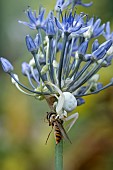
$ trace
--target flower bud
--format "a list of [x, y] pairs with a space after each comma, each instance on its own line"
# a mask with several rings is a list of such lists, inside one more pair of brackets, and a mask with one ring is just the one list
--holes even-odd
[[92, 55], [91, 59], [94, 60], [98, 60], [102, 58], [104, 58], [102, 57], [106, 54], [106, 50], [103, 46], [97, 49], [97, 50], [92, 53]]
[[46, 64], [46, 65], [43, 66], [41, 72], [42, 75], [46, 73], [48, 71], [49, 67], [50, 66]]
[[93, 33], [93, 30], [91, 26], [90, 25], [87, 31], [83, 33], [84, 38], [86, 38], [90, 39]]
[[93, 75], [89, 81], [89, 83], [93, 83], [91, 82], [95, 83], [99, 80], [100, 76], [99, 74], [94, 74], [96, 75]]
[[104, 47], [107, 52], [110, 48], [112, 44], [112, 40], [107, 40], [109, 41], [106, 41], [102, 44], [101, 44], [99, 48]]
[[103, 84], [99, 82], [98, 84], [97, 82], [97, 90], [98, 90], [102, 89], [103, 85]]
[[53, 60], [53, 66], [54, 68], [58, 68], [58, 64], [56, 60]]
[[22, 64], [22, 74], [26, 76], [28, 72], [29, 74], [30, 72], [30, 67], [28, 63], [24, 62]]
[[88, 46], [88, 42], [90, 41], [87, 40], [83, 42], [80, 46], [78, 50], [78, 53], [84, 56], [86, 53]]
[[77, 106], [79, 106], [85, 103], [84, 99], [82, 98], [78, 98], [77, 101]]
[[92, 52], [93, 52], [98, 49], [99, 45], [99, 43], [97, 39], [93, 42], [92, 47]]
[[34, 40], [35, 46], [38, 48], [40, 46], [41, 42], [41, 38], [39, 34], [37, 34]]
[[113, 45], [112, 45], [107, 52], [107, 55], [113, 55]]
[[37, 48], [34, 41], [31, 36], [27, 35], [25, 41], [26, 39], [26, 45], [29, 52], [33, 52], [37, 50]]
[[1, 56], [0, 60], [2, 67], [4, 71], [4, 72], [9, 73], [12, 71], [13, 71], [14, 68], [13, 67], [11, 63], [6, 59], [2, 57]]
[[54, 36], [55, 34], [55, 27], [54, 22], [50, 19], [48, 19], [46, 31], [46, 35], [50, 36]]
[[31, 66], [35, 66], [35, 61], [33, 57], [29, 62], [30, 67]]

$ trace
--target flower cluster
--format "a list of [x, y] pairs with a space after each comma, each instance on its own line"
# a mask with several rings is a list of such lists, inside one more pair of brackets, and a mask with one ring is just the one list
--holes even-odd
[[[40, 100], [42, 99], [54, 97], [55, 101], [51, 104], [59, 116], [63, 114], [66, 118], [67, 113], [73, 110], [78, 106], [85, 102], [83, 97], [88, 95], [95, 94], [113, 85], [113, 78], [107, 85], [103, 85], [99, 80], [100, 76], [96, 73], [103, 67], [108, 67], [111, 63], [113, 56], [113, 34], [110, 30], [110, 26], [109, 22], [105, 24], [101, 24], [101, 19], [93, 17], [89, 19], [89, 16], [82, 12], [79, 14], [76, 13], [75, 5], [81, 5], [87, 7], [91, 6], [92, 2], [86, 4], [81, 1], [83, 0], [57, 0], [55, 7], [56, 15], [54, 15], [53, 11], [50, 11], [47, 17], [45, 17], [45, 9], [40, 6], [39, 15], [29, 7], [26, 13], [30, 22], [18, 21], [33, 30], [38, 30], [34, 39], [28, 34], [25, 39], [27, 48], [30, 53], [32, 58], [30, 59], [29, 63], [23, 62], [22, 65], [22, 74], [27, 77], [30, 84], [31, 88], [27, 87], [19, 81], [19, 79], [17, 75], [13, 73], [13, 67], [11, 63], [6, 59], [2, 57], [0, 58], [0, 62], [4, 71], [10, 75], [12, 79], [12, 83], [22, 92], [28, 95], [33, 96]], [[105, 39], [102, 44], [99, 43], [98, 38], [102, 35]], [[69, 7], [69, 10], [64, 10]]]

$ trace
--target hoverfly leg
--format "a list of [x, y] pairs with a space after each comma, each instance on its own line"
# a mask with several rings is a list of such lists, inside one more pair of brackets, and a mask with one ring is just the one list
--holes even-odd
[[45, 145], [47, 144], [48, 140], [53, 129], [54, 128], [52, 128], [48, 135], [46, 140]]
[[73, 119], [70, 123], [69, 123], [67, 132], [69, 132], [69, 131], [75, 123], [78, 118], [79, 113], [78, 115], [78, 113], [75, 113], [69, 116], [70, 117], [65, 118], [65, 122], [66, 121]]

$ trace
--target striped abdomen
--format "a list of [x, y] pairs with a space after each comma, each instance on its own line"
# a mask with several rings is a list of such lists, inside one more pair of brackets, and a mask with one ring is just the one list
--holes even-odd
[[56, 142], [57, 145], [61, 140], [62, 138], [62, 136], [61, 132], [56, 122], [54, 122], [54, 127], [53, 125], [54, 130], [54, 134]]

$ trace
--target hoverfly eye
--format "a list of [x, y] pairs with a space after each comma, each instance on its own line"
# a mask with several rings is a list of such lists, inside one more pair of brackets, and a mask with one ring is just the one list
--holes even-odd
[[54, 120], [56, 116], [54, 115], [52, 117]]

